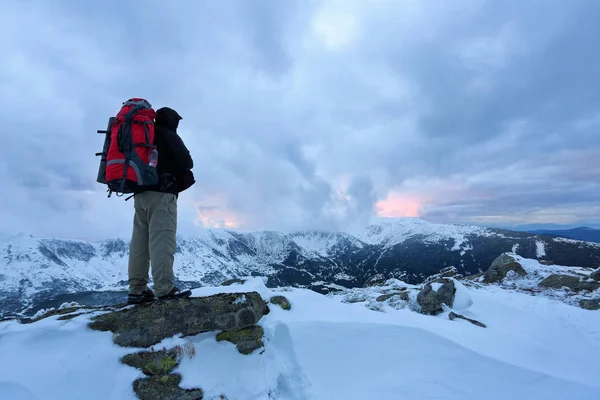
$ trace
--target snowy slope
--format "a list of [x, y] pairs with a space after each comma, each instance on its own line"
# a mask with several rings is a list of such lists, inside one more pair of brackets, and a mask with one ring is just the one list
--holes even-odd
[[[462, 320], [449, 321], [446, 312], [435, 317], [418, 314], [408, 308], [395, 309], [382, 303], [380, 311], [373, 311], [361, 304], [345, 304], [337, 297], [327, 297], [305, 289], [268, 289], [261, 278], [254, 278], [241, 285], [214, 288], [207, 287], [194, 290], [194, 297], [224, 292], [258, 291], [265, 300], [277, 293], [286, 296], [293, 306], [290, 312], [275, 306], [259, 323], [265, 329], [265, 347], [248, 356], [240, 355], [231, 343], [215, 341], [216, 332], [203, 333], [189, 338], [195, 349], [196, 356], [184, 359], [175, 372], [182, 374], [182, 388], [202, 387], [206, 399], [252, 400], [257, 399], [301, 400], [372, 399], [479, 399], [588, 400], [597, 398], [600, 388], [600, 312], [583, 310], [546, 297], [508, 291], [498, 286], [459, 288], [472, 302], [462, 314], [486, 323], [488, 328], [480, 328]], [[13, 321], [0, 323], [0, 399], [134, 399], [131, 382], [142, 375], [140, 371], [118, 364], [119, 357], [133, 350], [119, 348], [112, 343], [111, 333], [94, 332], [85, 327], [89, 317], [82, 316], [66, 321], [59, 321], [52, 317], [31, 325], [21, 325]], [[162, 342], [166, 346], [182, 343], [184, 339], [175, 337]]]

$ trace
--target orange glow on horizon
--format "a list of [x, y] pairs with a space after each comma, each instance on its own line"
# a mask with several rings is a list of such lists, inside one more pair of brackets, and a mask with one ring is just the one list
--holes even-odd
[[196, 217], [194, 224], [198, 226], [200, 225], [206, 228], [227, 228], [231, 229], [238, 228], [242, 225], [240, 217], [236, 213], [229, 209], [224, 205], [226, 202], [219, 196], [213, 196], [207, 201], [195, 201], [193, 202], [196, 212]]
[[422, 216], [424, 212], [423, 207], [423, 201], [396, 193], [390, 193], [386, 199], [378, 201], [376, 204], [376, 211], [378, 216], [385, 217], [418, 217]]

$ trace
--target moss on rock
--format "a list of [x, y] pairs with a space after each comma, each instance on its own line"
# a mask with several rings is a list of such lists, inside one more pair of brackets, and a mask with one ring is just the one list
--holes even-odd
[[286, 297], [279, 295], [278, 296], [274, 296], [270, 298], [270, 303], [278, 305], [283, 309], [285, 310], [289, 310], [291, 309], [291, 305], [289, 301]]
[[263, 346], [263, 336], [264, 332], [262, 326], [252, 326], [244, 329], [233, 331], [224, 331], [219, 333], [216, 337], [217, 341], [228, 341], [236, 345], [239, 352], [243, 354], [250, 354], [255, 350]]
[[[166, 338], [179, 334], [186, 336], [195, 335], [199, 333], [218, 330], [223, 331], [237, 330], [255, 325], [269, 310], [266, 303], [257, 292], [218, 294], [212, 296], [163, 301], [136, 306], [128, 309], [108, 313], [95, 317], [89, 325], [91, 329], [102, 331], [110, 331], [114, 333], [113, 340], [117, 345], [136, 347], [148, 347], [156, 344]], [[246, 301], [238, 301], [242, 297]]]
[[134, 381], [133, 386], [134, 391], [140, 400], [201, 400], [203, 397], [203, 391], [200, 389], [183, 389], [179, 387], [182, 377], [178, 374], [169, 374], [167, 375], [158, 375], [146, 378], [141, 378]]
[[168, 350], [164, 349], [159, 351], [147, 351], [125, 355], [121, 360], [124, 364], [141, 369], [143, 373], [150, 376], [157, 375], [165, 375], [172, 371], [175, 367], [179, 365], [180, 358], [178, 352], [174, 349]]

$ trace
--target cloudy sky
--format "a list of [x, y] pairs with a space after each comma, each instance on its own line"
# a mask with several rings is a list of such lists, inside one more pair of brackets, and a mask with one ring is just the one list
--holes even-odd
[[133, 201], [106, 197], [105, 188], [95, 181], [103, 136], [95, 134], [129, 97], [145, 97], [157, 108], [170, 105], [183, 116], [179, 132], [193, 155], [197, 184], [179, 198], [179, 231], [187, 235], [205, 226], [238, 228], [246, 230], [355, 229], [375, 217], [417, 216], [428, 221], [508, 226], [524, 224], [600, 224], [600, 2], [593, 0], [560, 1], [514, 0], [288, 0], [124, 1], [17, 0], [1, 2], [0, 129], [0, 232], [91, 239], [130, 235]]

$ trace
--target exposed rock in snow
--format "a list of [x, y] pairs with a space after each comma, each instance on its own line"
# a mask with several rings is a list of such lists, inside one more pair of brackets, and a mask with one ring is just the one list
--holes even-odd
[[[452, 307], [456, 290], [453, 280], [444, 278], [439, 282], [427, 283], [422, 290], [418, 293], [417, 300], [418, 303], [421, 308], [421, 313], [433, 315], [441, 313], [443, 311], [442, 304]], [[436, 284], [436, 288], [432, 287]]]
[[504, 253], [496, 258], [492, 263], [488, 270], [484, 273], [483, 282], [487, 283], [491, 283], [500, 281], [506, 277], [508, 271], [513, 271], [520, 275], [527, 275], [527, 273], [520, 263], [519, 263], [511, 253]]

